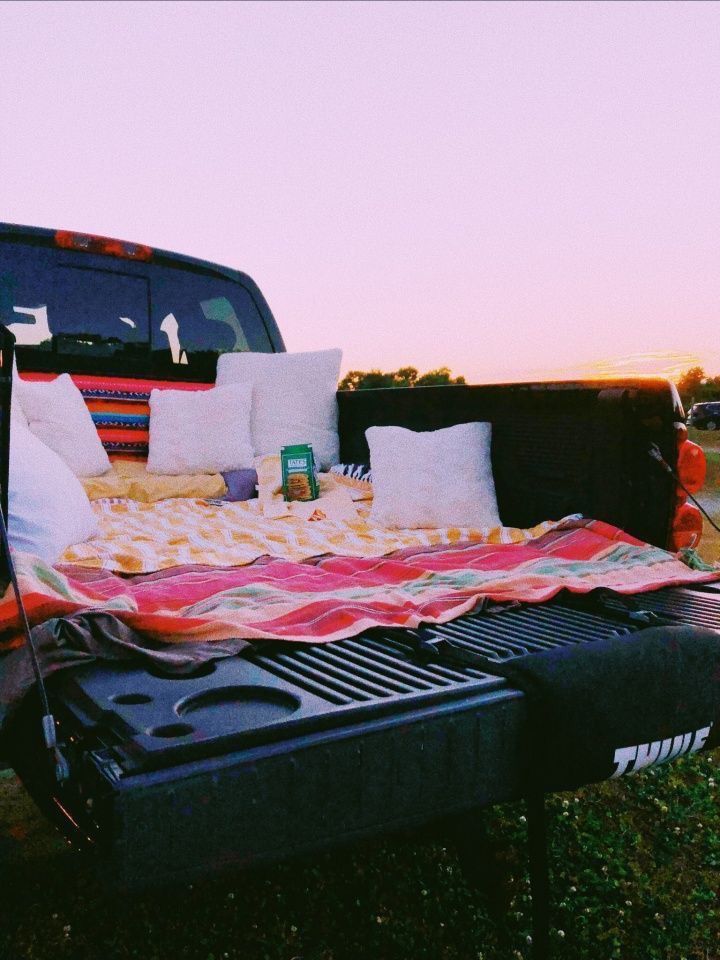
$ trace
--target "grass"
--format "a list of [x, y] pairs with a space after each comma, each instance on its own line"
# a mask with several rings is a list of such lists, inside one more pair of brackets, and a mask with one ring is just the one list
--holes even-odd
[[[490, 832], [503, 853], [508, 879], [508, 949], [500, 949], [482, 899], [466, 885], [453, 847], [440, 840], [394, 838], [234, 877], [159, 891], [135, 899], [102, 894], [91, 870], [71, 854], [36, 811], [14, 776], [0, 774], [0, 960], [357, 960], [518, 960], [529, 956], [530, 902], [525, 852], [526, 828], [522, 804], [505, 805], [488, 812]], [[720, 751], [549, 800], [555, 910], [553, 940], [558, 960], [720, 960], [720, 782]], [[720, 520], [720, 434], [698, 433], [694, 438], [706, 448], [709, 467], [702, 503]], [[707, 526], [700, 552], [706, 560], [720, 559], [720, 539]]]
[[[506, 805], [490, 811], [490, 831], [504, 852], [511, 900], [508, 915], [509, 949], [500, 950], [482, 901], [465, 883], [454, 849], [440, 841], [393, 839], [221, 880], [155, 892], [136, 900], [99, 893], [95, 878], [52, 836], [12, 777], [0, 781], [0, 855], [4, 855], [0, 956], [5, 960], [127, 960], [353, 960], [359, 958], [386, 960], [513, 960], [529, 956], [530, 903], [525, 854], [526, 827], [521, 804]], [[717, 801], [718, 754], [678, 761], [642, 775], [549, 799], [556, 912], [553, 936], [558, 960], [708, 960], [720, 956], [720, 808]]]

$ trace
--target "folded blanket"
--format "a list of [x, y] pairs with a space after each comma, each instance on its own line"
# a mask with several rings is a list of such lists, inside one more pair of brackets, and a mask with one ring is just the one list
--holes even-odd
[[201, 474], [165, 475], [148, 473], [146, 462], [134, 460], [116, 460], [107, 473], [96, 477], [80, 478], [83, 486], [90, 500], [98, 500], [104, 498], [126, 498], [148, 503], [170, 498], [186, 497], [199, 498], [216, 498], [224, 496], [227, 487], [221, 474]]
[[[317, 557], [305, 563], [269, 558], [241, 567], [184, 566], [146, 576], [120, 577], [106, 571], [67, 566], [53, 568], [26, 554], [16, 554], [18, 574], [31, 624], [91, 609], [110, 612], [131, 627], [161, 641], [245, 639], [274, 639], [314, 642], [342, 639], [374, 626], [416, 627], [420, 624], [445, 622], [473, 609], [483, 596], [496, 601], [543, 602], [564, 589], [581, 594], [602, 586], [628, 595], [671, 585], [707, 582], [720, 579], [720, 569], [694, 571], [673, 554], [639, 541], [604, 522], [574, 518], [545, 526], [534, 537], [518, 543], [461, 542], [442, 546], [420, 545], [380, 558], [341, 556]], [[0, 627], [6, 649], [18, 644], [17, 610], [9, 592], [0, 603]]]

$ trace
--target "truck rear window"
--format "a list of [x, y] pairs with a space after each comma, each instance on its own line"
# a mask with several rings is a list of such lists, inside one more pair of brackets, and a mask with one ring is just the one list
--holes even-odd
[[207, 269], [123, 260], [99, 255], [17, 243], [0, 244], [0, 320], [15, 335], [20, 369], [176, 377], [183, 379], [213, 380], [218, 353], [231, 351], [273, 351], [261, 314], [250, 292], [241, 284]]

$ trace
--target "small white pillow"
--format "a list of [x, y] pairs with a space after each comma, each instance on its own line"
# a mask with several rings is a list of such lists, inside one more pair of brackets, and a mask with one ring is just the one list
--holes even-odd
[[49, 563], [54, 563], [70, 545], [84, 541], [97, 533], [97, 523], [89, 500], [80, 482], [58, 455], [16, 419], [11, 422], [8, 496], [9, 510], [8, 530], [10, 543], [15, 549], [38, 556]]
[[213, 474], [231, 470], [252, 467], [253, 449], [250, 431], [250, 417], [252, 398], [252, 386], [244, 384], [228, 384], [207, 390], [152, 390], [150, 396], [149, 450], [147, 468], [148, 473], [172, 475], [206, 473]]
[[110, 470], [110, 463], [82, 395], [68, 374], [63, 374], [49, 382], [20, 380], [15, 381], [14, 399], [19, 401], [31, 431], [63, 460], [78, 477], [98, 476]]
[[226, 353], [218, 358], [216, 383], [220, 385], [235, 382], [251, 384], [254, 390], [251, 425], [255, 456], [279, 454], [282, 446], [294, 444], [311, 444], [318, 469], [326, 470], [339, 460], [338, 415], [336, 395], [342, 356], [341, 349], [299, 353]]
[[464, 527], [487, 529], [500, 526], [490, 454], [491, 424], [476, 421], [430, 432], [417, 432], [394, 426], [370, 428], [365, 432], [370, 451], [374, 498], [370, 514], [371, 520], [378, 525], [395, 528], [427, 528]]

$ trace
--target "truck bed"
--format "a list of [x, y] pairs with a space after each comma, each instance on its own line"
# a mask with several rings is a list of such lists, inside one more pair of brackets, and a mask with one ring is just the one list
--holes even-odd
[[[169, 678], [135, 666], [87, 665], [55, 679], [54, 704], [73, 770], [71, 783], [60, 791], [38, 776], [37, 756], [26, 742], [14, 763], [34, 797], [57, 819], [71, 838], [92, 846], [115, 883], [130, 886], [178, 880], [298, 854], [361, 837], [430, 822], [436, 818], [517, 798], [521, 794], [524, 696], [503, 680], [478, 670], [421, 661], [414, 650], [412, 633], [376, 629], [356, 638], [320, 645], [276, 645], [207, 665], [193, 677]], [[501, 607], [430, 628], [432, 632], [497, 661], [569, 644], [589, 643], [615, 633], [636, 631], [639, 626], [583, 608], [574, 597], [544, 604]], [[712, 586], [671, 588], [635, 597], [639, 605], [678, 622], [720, 630], [720, 590]]]
[[[352, 639], [320, 645], [266, 645], [178, 680], [155, 675], [139, 666], [89, 665], [50, 677], [47, 682], [71, 776], [60, 788], [51, 780], [39, 729], [37, 704], [28, 697], [8, 738], [13, 765], [36, 800], [75, 843], [92, 847], [114, 883], [134, 885], [181, 879], [295, 854], [516, 798], [522, 789], [524, 695], [490, 673], [418, 660], [410, 633], [377, 629]], [[677, 501], [675, 480], [649, 455], [656, 448], [671, 467], [677, 464], [677, 439], [685, 417], [676, 390], [665, 380], [625, 380], [343, 391], [338, 394], [340, 457], [346, 463], [369, 463], [366, 428], [385, 424], [426, 431], [474, 421], [491, 422], [493, 475], [503, 524], [522, 528], [577, 513], [613, 524], [647, 543], [665, 548], [670, 542]], [[285, 347], [269, 308], [253, 280], [237, 271], [142, 246], [59, 231], [0, 225], [0, 263], [22, 298], [1, 318], [20, 333], [19, 370], [213, 383], [218, 353], [228, 350], [282, 351]], [[531, 655], [554, 646], [591, 642], [639, 626], [562, 599], [468, 615], [431, 630], [493, 660]], [[199, 324], [181, 367], [161, 336], [163, 319], [186, 302], [201, 306], [220, 295], [235, 309], [247, 344], [227, 342], [225, 323]], [[662, 590], [636, 598], [642, 605], [685, 623], [720, 629], [720, 591], [711, 587]], [[76, 307], [69, 326], [56, 328], [50, 350], [16, 325], [15, 305], [46, 302], [61, 271]], [[0, 326], [0, 491], [6, 491], [12, 354], [7, 332]], [[146, 333], [141, 344], [117, 329], [116, 317], [138, 316]], [[97, 310], [98, 282], [118, 298], [107, 318]], [[126, 307], [127, 276], [148, 293]]]

